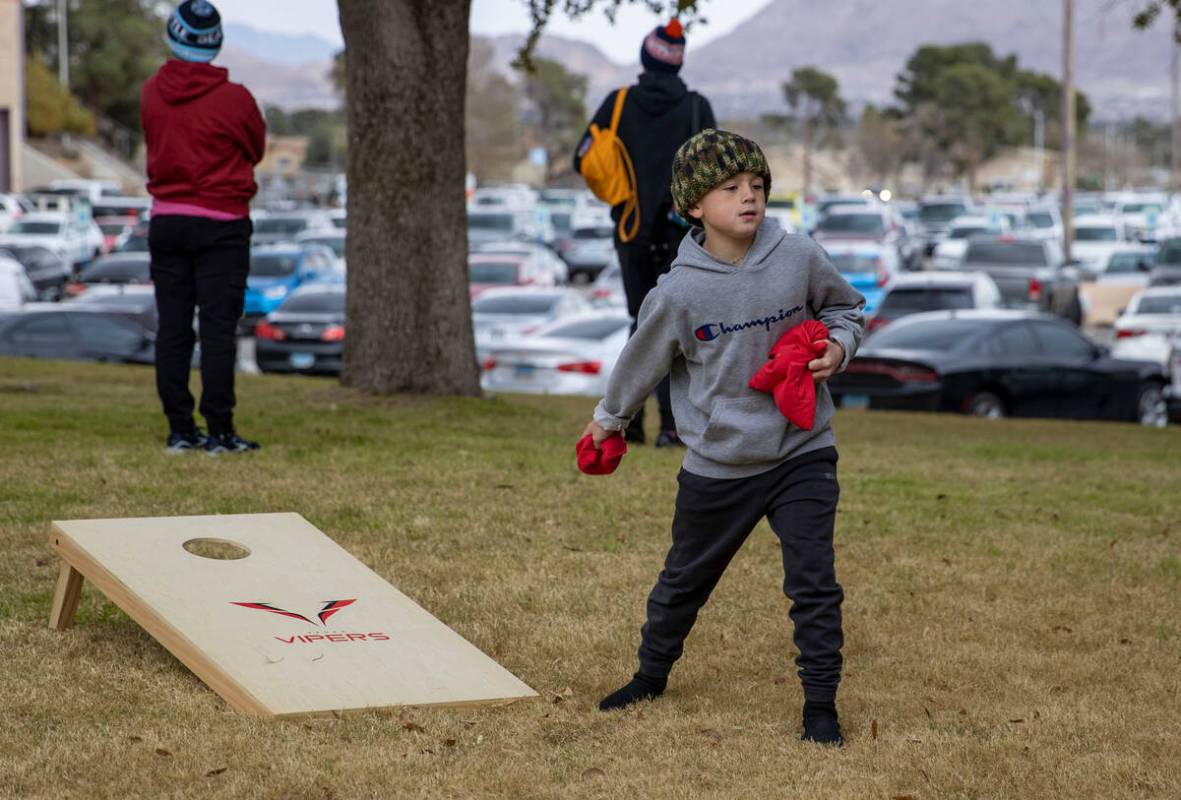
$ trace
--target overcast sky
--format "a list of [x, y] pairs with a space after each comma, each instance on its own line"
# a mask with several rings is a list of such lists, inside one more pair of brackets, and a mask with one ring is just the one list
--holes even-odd
[[[313, 34], [339, 45], [341, 40], [335, 0], [213, 0], [224, 20], [274, 32], [296, 34]], [[661, 19], [644, 8], [633, 6], [619, 12], [614, 28], [599, 11], [573, 23], [558, 13], [547, 28], [550, 32], [596, 44], [607, 56], [620, 63], [632, 63], [638, 59], [639, 43], [643, 34]], [[472, 0], [471, 30], [478, 35], [528, 31], [529, 19], [525, 0]], [[766, 5], [771, 0], [711, 0], [703, 5], [709, 25], [700, 25], [688, 34], [688, 45], [690, 49], [728, 32]]]

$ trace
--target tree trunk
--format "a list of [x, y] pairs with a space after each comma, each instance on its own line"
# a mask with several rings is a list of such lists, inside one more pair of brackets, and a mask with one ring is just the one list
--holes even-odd
[[375, 393], [405, 392], [444, 395], [479, 395], [479, 384], [468, 293], [466, 220], [463, 189], [465, 173], [464, 114], [470, 0], [338, 0], [341, 28], [346, 47], [348, 141], [347, 335], [342, 380], [343, 384]]

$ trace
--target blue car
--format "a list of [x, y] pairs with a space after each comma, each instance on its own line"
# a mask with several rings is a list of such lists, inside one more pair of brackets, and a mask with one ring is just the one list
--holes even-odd
[[295, 245], [268, 245], [255, 248], [251, 251], [251, 260], [244, 305], [244, 322], [249, 328], [278, 307], [296, 288], [309, 282], [331, 280], [335, 272], [334, 257], [330, 249], [321, 245], [308, 244], [303, 246]]
[[899, 269], [898, 259], [894, 255], [895, 251], [888, 246], [875, 243], [834, 243], [824, 245], [834, 264], [848, 282], [865, 297], [866, 303], [864, 310], [866, 316], [872, 315], [883, 301], [886, 286]]

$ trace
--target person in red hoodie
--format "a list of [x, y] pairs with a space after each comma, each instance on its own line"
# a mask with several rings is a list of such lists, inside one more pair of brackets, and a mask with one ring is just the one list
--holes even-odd
[[[252, 169], [264, 156], [266, 126], [255, 99], [245, 87], [228, 81], [228, 70], [209, 64], [219, 51], [223, 37], [219, 13], [208, 0], [185, 0], [167, 19], [167, 41], [173, 55], [142, 87], [141, 116], [147, 151], [147, 188], [153, 199], [148, 240], [159, 321], [156, 345], [156, 384], [170, 430], [166, 445], [169, 453], [203, 449], [209, 454], [252, 451], [260, 446], [237, 435], [234, 425], [234, 371], [237, 350], [236, 331], [242, 314], [250, 257], [251, 223], [248, 206], [257, 190]], [[202, 389], [199, 411], [208, 425], [208, 437], [194, 424], [194, 399], [188, 385], [194, 343], [193, 314], [198, 309]]]

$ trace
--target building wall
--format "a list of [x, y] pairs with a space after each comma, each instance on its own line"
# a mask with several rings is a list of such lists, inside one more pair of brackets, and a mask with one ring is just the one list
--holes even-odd
[[0, 185], [0, 191], [15, 191], [23, 188], [21, 158], [21, 144], [24, 139], [24, 62], [23, 23], [21, 0], [0, 0], [0, 109], [7, 109], [9, 125], [9, 150], [7, 157], [10, 186]]

